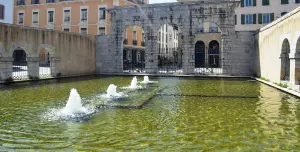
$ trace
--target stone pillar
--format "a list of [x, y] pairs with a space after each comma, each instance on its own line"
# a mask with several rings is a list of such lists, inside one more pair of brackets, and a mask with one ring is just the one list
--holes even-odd
[[298, 85], [299, 84], [300, 76], [300, 54], [291, 54], [289, 55], [290, 61], [290, 83]]
[[39, 57], [29, 57], [28, 56], [27, 61], [28, 75], [29, 79], [38, 79], [39, 77]]
[[148, 38], [146, 42], [147, 43], [145, 53], [145, 65], [146, 73], [149, 74], [154, 74], [158, 73], [158, 45], [156, 41], [157, 41], [157, 37], [158, 33], [157, 31], [149, 30], [148, 36], [146, 37]]
[[50, 64], [51, 76], [54, 77], [61, 76], [61, 74], [58, 68], [58, 66], [60, 62], [61, 58], [57, 57], [51, 57], [50, 60]]
[[10, 79], [12, 79], [12, 71], [13, 73], [12, 66], [13, 58], [11, 57], [0, 57], [0, 80], [2, 81], [6, 81]]
[[231, 54], [231, 50], [233, 46], [230, 46], [229, 36], [225, 34], [222, 34], [221, 37], [221, 50], [220, 54], [222, 62], [221, 61], [221, 66], [223, 71], [223, 75], [234, 75], [234, 71], [233, 73], [231, 65], [235, 60], [234, 58]]
[[183, 55], [182, 56], [182, 60], [183, 74], [189, 75], [187, 74], [193, 74], [194, 72], [194, 65], [195, 61], [194, 52], [195, 51], [194, 48], [193, 43], [190, 43], [194, 41], [194, 36], [184, 35], [183, 34], [182, 47], [182, 51]]

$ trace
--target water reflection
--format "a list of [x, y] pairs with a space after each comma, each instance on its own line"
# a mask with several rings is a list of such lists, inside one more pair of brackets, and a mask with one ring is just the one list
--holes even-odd
[[260, 132], [266, 137], [262, 140], [272, 147], [277, 147], [278, 142], [283, 143], [287, 143], [286, 145], [292, 144], [296, 144], [298, 142], [299, 134], [297, 131], [297, 126], [298, 128], [299, 121], [297, 117], [297, 110], [299, 107], [299, 101], [294, 97], [281, 92], [264, 84], [260, 84], [260, 96], [255, 113], [257, 114], [257, 119], [260, 125]]

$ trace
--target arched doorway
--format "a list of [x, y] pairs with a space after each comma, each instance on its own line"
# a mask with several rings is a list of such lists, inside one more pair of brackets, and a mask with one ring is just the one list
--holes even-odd
[[124, 72], [137, 73], [141, 73], [145, 72], [145, 52], [141, 50], [145, 50], [145, 35], [144, 31], [141, 26], [128, 26], [123, 32], [123, 70]]
[[26, 57], [27, 57], [26, 51], [19, 47], [13, 52], [13, 60], [12, 71], [13, 71], [12, 75], [13, 79], [20, 80], [28, 79], [28, 70]]
[[194, 38], [195, 46], [195, 67], [194, 72], [197, 74], [212, 75], [216, 75], [221, 74], [223, 73], [223, 69], [221, 67], [221, 56], [220, 52], [222, 39], [221, 34], [222, 32], [220, 28], [216, 23], [210, 22], [203, 22], [199, 21], [199, 28], [195, 33], [195, 40]]
[[51, 73], [50, 60], [50, 53], [46, 48], [42, 48], [40, 51], [39, 56], [39, 77], [42, 78], [47, 78], [51, 77]]
[[203, 41], [197, 41], [195, 45], [195, 68], [205, 67], [205, 45]]
[[281, 50], [281, 68], [280, 79], [283, 80], [287, 81], [290, 80], [290, 61], [289, 57], [290, 49], [290, 45], [288, 39], [285, 39], [283, 42]]
[[209, 43], [208, 55], [208, 59], [209, 67], [216, 68], [220, 67], [219, 60], [219, 45], [218, 41], [214, 40]]
[[158, 48], [158, 57], [157, 55], [158, 61], [158, 72], [161, 73], [166, 73], [170, 74], [175, 73], [182, 73], [182, 53], [181, 48], [182, 40], [180, 34], [181, 36], [181, 30], [177, 24], [163, 24], [158, 30], [157, 42]]

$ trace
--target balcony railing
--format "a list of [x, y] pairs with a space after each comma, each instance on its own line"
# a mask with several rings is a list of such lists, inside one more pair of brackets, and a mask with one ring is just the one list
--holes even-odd
[[25, 5], [25, 0], [17, 0], [17, 5]]
[[124, 45], [128, 44], [128, 39], [124, 39], [123, 44], [126, 44]]
[[133, 45], [136, 46], [137, 44], [137, 40], [133, 40]]

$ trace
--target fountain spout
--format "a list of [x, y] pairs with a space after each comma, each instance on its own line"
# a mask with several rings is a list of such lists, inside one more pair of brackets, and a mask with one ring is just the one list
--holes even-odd
[[69, 97], [69, 98], [65, 107], [63, 110], [64, 112], [68, 114], [73, 114], [84, 113], [88, 110], [83, 107], [81, 102], [81, 98], [76, 89], [71, 89], [71, 91]]

